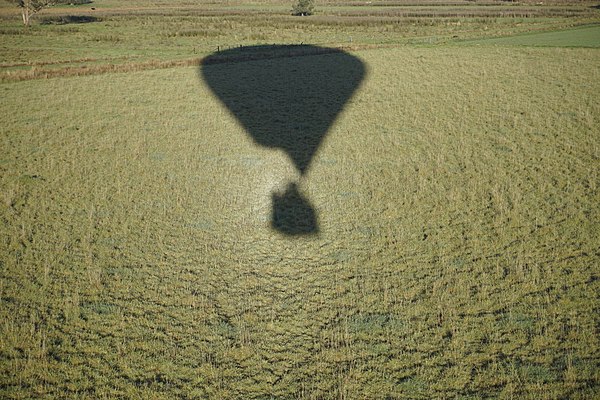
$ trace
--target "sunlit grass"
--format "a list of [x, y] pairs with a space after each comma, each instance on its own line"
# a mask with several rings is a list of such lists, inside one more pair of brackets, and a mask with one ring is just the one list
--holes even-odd
[[[556, 48], [595, 46], [597, 28], [555, 31], [599, 21], [594, 2], [492, 5], [462, 1], [429, 1], [438, 7], [400, 1], [386, 7], [323, 2], [316, 17], [296, 18], [287, 15], [288, 4], [275, 0], [204, 5], [189, 2], [96, 0], [93, 5], [45, 9], [30, 29], [23, 28], [15, 11], [0, 3], [0, 356], [0, 398], [338, 398], [597, 398], [599, 372], [599, 175], [600, 57], [596, 48]], [[302, 177], [284, 151], [258, 146], [202, 79], [198, 61], [215, 51], [243, 45], [302, 42], [349, 49], [366, 64], [367, 76], [331, 127], [311, 161], [307, 173]], [[299, 194], [310, 200], [318, 218], [319, 234], [291, 237], [272, 229], [273, 195], [285, 192], [290, 182], [297, 182]], [[95, 15], [97, 22], [57, 25], [65, 15]], [[515, 9], [515, 15], [499, 18], [488, 13]], [[265, 60], [253, 62], [256, 68], [268, 68]]]

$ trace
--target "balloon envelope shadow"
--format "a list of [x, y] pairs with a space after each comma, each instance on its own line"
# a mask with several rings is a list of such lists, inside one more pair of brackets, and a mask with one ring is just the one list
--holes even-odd
[[[364, 64], [357, 58], [341, 50], [307, 45], [273, 45], [236, 48], [215, 53], [204, 59], [201, 69], [202, 76], [211, 89], [238, 120], [256, 143], [264, 147], [281, 149], [288, 155], [301, 176], [305, 175], [316, 152], [331, 125], [364, 78], [365, 70]], [[272, 226], [283, 233], [291, 235], [317, 233], [318, 229], [316, 214], [307, 199], [300, 194], [297, 184], [291, 183], [283, 195], [273, 194]]]

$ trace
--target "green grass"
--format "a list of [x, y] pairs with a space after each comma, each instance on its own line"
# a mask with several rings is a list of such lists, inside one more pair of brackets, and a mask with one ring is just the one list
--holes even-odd
[[[600, 269], [599, 119], [600, 53], [593, 45], [597, 27], [564, 30], [599, 19], [594, 8], [584, 16], [513, 18], [347, 16], [350, 7], [334, 4], [315, 18], [297, 19], [281, 14], [277, 1], [257, 1], [250, 5], [232, 3], [213, 16], [182, 2], [139, 2], [140, 10], [123, 12], [122, 2], [98, 0], [94, 5], [112, 9], [94, 23], [21, 27], [18, 20], [2, 11], [0, 57], [0, 385], [1, 398], [391, 399], [462, 398], [587, 399], [600, 397]], [[354, 55], [366, 66], [366, 76], [329, 130], [302, 178], [284, 151], [258, 146], [204, 81], [200, 67], [171, 67], [211, 53], [217, 45], [302, 42], [327, 46], [348, 45], [351, 35]], [[298, 196], [309, 200], [318, 219], [319, 234], [289, 237], [271, 228], [272, 202], [292, 182], [298, 182]], [[248, 61], [249, 71], [287, 70], [289, 58]], [[306, 56], [301, 62], [328, 66], [331, 54]], [[273, 80], [284, 83], [301, 75], [274, 74]], [[93, 69], [93, 76], [75, 76], [73, 68]], [[237, 70], [245, 67], [214, 64], [207, 68]], [[55, 78], [42, 80], [44, 71], [56, 71]], [[532, 34], [499, 39], [488, 38], [528, 32]], [[71, 14], [48, 10], [47, 17]], [[508, 46], [480, 45], [504, 40]]]
[[520, 35], [498, 38], [480, 40], [468, 42], [469, 45], [480, 43], [483, 44], [489, 44], [515, 46], [535, 46], [558, 47], [579, 47], [596, 48], [600, 47], [600, 25], [585, 27], [562, 31], [558, 31]]

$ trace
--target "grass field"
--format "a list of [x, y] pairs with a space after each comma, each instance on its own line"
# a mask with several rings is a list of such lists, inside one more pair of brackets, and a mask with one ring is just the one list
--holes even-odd
[[[415, 18], [415, 32], [401, 18], [398, 30], [383, 34], [387, 22], [369, 15], [355, 24], [329, 11], [299, 22], [281, 14], [281, 2], [255, 2], [259, 16], [235, 3], [221, 7], [222, 15], [197, 15], [181, 2], [179, 15], [162, 15], [159, 2], [141, 4], [133, 17], [125, 9], [88, 24], [38, 24], [25, 31], [7, 9], [2, 10], [0, 167], [0, 398], [391, 399], [463, 398], [588, 399], [600, 397], [600, 249], [600, 101], [600, 63], [595, 10], [586, 5], [587, 14], [518, 21], [513, 17], [490, 18], [453, 17]], [[251, 76], [277, 70], [267, 88], [274, 94], [281, 85], [299, 88], [306, 77], [293, 68], [325, 68], [359, 59], [365, 71], [308, 161], [294, 162], [293, 150], [264, 146], [248, 126], [264, 126], [269, 110], [252, 120], [219, 91], [219, 75], [239, 71]], [[301, 36], [318, 46], [345, 46], [345, 52], [199, 65], [220, 44], [298, 43]], [[273, 228], [273, 201], [289, 189], [290, 182], [296, 182], [298, 195], [312, 204], [319, 231], [294, 236]], [[211, 20], [222, 36], [167, 36], [162, 33]], [[322, 123], [288, 117], [266, 124], [295, 133]], [[52, 79], [30, 72], [33, 68], [58, 70]], [[314, 85], [325, 92], [330, 79], [324, 74]], [[98, 0], [95, 6], [118, 9], [118, 3]], [[116, 38], [88, 46], [91, 36]], [[191, 59], [186, 67], [157, 63]], [[230, 36], [244, 25], [244, 40]], [[124, 65], [117, 74], [109, 66], [113, 61]], [[263, 31], [267, 39], [254, 40], [250, 35]], [[46, 15], [69, 14], [55, 9]], [[309, 114], [309, 103], [299, 109]]]

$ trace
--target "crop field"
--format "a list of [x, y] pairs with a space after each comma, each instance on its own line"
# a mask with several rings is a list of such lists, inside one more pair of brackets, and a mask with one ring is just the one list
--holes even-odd
[[30, 28], [21, 27], [17, 8], [0, 6], [0, 398], [169, 399], [427, 399], [431, 398], [590, 399], [600, 396], [600, 12], [595, 3], [561, 1], [512, 3], [489, 1], [322, 2], [313, 17], [288, 17], [291, 6], [280, 1], [232, 2], [138, 1], [95, 0], [91, 5], [53, 7], [39, 12]]

